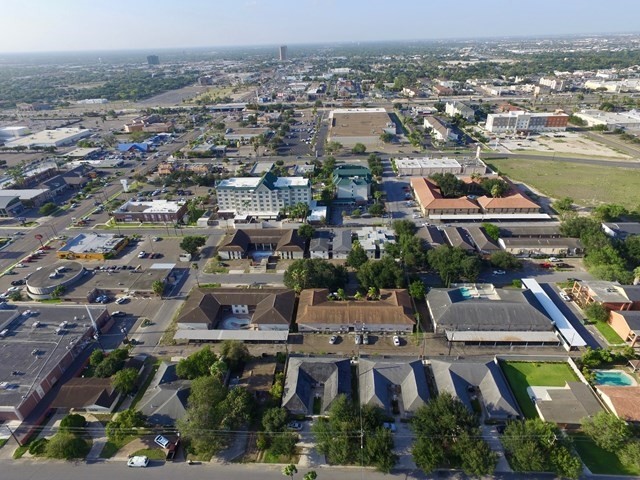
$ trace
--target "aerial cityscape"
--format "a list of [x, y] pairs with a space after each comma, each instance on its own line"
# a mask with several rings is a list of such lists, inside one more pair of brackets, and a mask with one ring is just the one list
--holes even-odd
[[108, 5], [33, 0], [29, 9], [15, 2], [5, 6], [0, 52], [0, 479], [136, 478], [151, 471], [163, 478], [303, 479], [414, 478], [640, 478], [640, 34], [636, 30], [640, 5], [540, 1], [538, 12], [492, 0], [482, 6], [461, 0], [455, 13], [435, 12], [436, 2], [409, 1], [401, 13], [380, 2], [250, 1], [234, 6], [213, 2], [112, 2]]

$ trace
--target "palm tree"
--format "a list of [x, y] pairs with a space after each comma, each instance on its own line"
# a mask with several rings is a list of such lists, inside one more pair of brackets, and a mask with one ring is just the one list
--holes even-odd
[[337, 291], [337, 295], [338, 299], [342, 301], [346, 300], [346, 294], [344, 289], [340, 288]]
[[378, 289], [374, 286], [370, 286], [367, 292], [367, 299], [370, 300], [376, 300], [379, 298], [379, 294]]
[[359, 291], [358, 290], [354, 296], [354, 299], [357, 300], [361, 300], [363, 297], [362, 293]]
[[312, 470], [308, 472], [303, 476], [303, 480], [315, 480], [317, 479], [317, 475], [316, 471]]

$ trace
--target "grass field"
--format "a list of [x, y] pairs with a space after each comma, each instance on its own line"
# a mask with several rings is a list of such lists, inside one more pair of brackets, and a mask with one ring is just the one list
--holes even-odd
[[624, 344], [624, 341], [622, 339], [608, 323], [604, 322], [596, 322], [595, 325], [600, 333], [610, 345], [617, 345]]
[[574, 199], [575, 203], [586, 206], [596, 206], [603, 203], [613, 203], [623, 205], [632, 210], [638, 207], [638, 198], [637, 193], [640, 189], [640, 169], [631, 169], [542, 160], [498, 159], [485, 159], [486, 163], [514, 180], [522, 182], [550, 197], [557, 198], [570, 197]]
[[567, 363], [511, 362], [501, 362], [502, 369], [521, 409], [526, 418], [537, 418], [538, 416], [534, 406], [527, 392], [527, 387], [532, 386], [564, 386], [566, 381], [574, 381], [578, 379]]
[[640, 476], [640, 466], [634, 468], [623, 465], [615, 454], [599, 448], [589, 437], [581, 434], [572, 435], [572, 440], [577, 451], [582, 460], [592, 473], [597, 474], [622, 475], [627, 475]]

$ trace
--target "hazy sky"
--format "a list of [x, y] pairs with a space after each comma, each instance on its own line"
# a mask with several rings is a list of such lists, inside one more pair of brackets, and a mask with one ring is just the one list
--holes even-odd
[[638, 32], [640, 23], [640, 0], [482, 0], [165, 0], [0, 0], [0, 52], [154, 49], [205, 46], [264, 45], [389, 40], [454, 38], [593, 33]]

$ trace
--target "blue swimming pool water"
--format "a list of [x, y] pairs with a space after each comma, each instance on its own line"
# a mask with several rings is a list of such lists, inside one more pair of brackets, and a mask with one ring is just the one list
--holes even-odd
[[624, 372], [617, 370], [609, 370], [607, 371], [601, 370], [595, 372], [595, 383], [599, 385], [618, 386], [631, 386], [635, 383], [631, 377]]
[[461, 293], [464, 298], [471, 298], [472, 296], [471, 292], [470, 291], [467, 287], [461, 287], [460, 290]]

